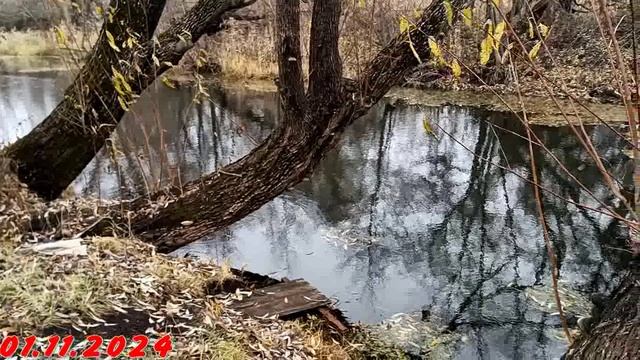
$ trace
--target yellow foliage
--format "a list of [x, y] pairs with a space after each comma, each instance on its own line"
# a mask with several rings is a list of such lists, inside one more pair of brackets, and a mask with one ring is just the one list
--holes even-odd
[[542, 42], [540, 41], [538, 41], [532, 48], [529, 52], [529, 57], [531, 60], [535, 60], [539, 52]]
[[65, 32], [59, 27], [57, 25], [54, 29], [55, 34], [56, 36], [56, 40], [59, 46], [62, 47], [66, 46], [67, 40], [66, 41], [66, 36]]
[[461, 68], [457, 60], [455, 59], [451, 62], [450, 66], [452, 73], [455, 78], [459, 78], [461, 75]]
[[453, 23], [453, 8], [451, 2], [448, 0], [444, 0], [443, 2], [443, 6], [444, 6], [447, 19], [447, 20], [450, 27]]
[[118, 46], [116, 45], [114, 37], [109, 31], [105, 31], [105, 32], [109, 46], [117, 52], [120, 52], [120, 50]]
[[534, 27], [532, 22], [530, 20], [528, 23], [528, 35], [530, 39], [533, 39], [535, 35], [534, 32]]
[[428, 42], [429, 47], [431, 54], [434, 59], [438, 64], [442, 64], [445, 63], [442, 53], [442, 52], [437, 43], [433, 38], [434, 37], [429, 37]]
[[548, 36], [549, 32], [549, 27], [542, 23], [540, 23], [539, 25], [538, 23], [538, 28], [542, 37], [545, 38]]
[[427, 135], [430, 135], [436, 138], [437, 140], [437, 136], [433, 130], [431, 123], [427, 116], [425, 114], [425, 116], [423, 119], [423, 127]]
[[473, 18], [473, 9], [471, 8], [466, 8], [462, 10], [462, 12], [464, 23], [466, 26], [470, 27], [472, 26]]
[[403, 33], [407, 32], [410, 28], [410, 24], [408, 19], [405, 17], [401, 17], [400, 20], [399, 24], [400, 32]]
[[489, 33], [486, 37], [481, 43], [480, 56], [480, 63], [481, 65], [485, 65], [489, 62], [494, 46], [494, 42], [492, 34]]
[[494, 40], [494, 45], [495, 49], [498, 49], [500, 45], [501, 37], [503, 36], [505, 28], [506, 23], [503, 21], [496, 25], [493, 36]]

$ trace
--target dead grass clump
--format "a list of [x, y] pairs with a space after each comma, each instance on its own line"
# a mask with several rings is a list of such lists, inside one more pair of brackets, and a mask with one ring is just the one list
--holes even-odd
[[2, 307], [0, 314], [0, 327], [12, 329], [19, 332], [29, 329], [40, 330], [50, 327], [64, 326], [75, 318], [94, 318], [101, 315], [110, 308], [108, 302], [109, 288], [114, 285], [106, 282], [106, 278], [94, 276], [89, 273], [79, 273], [71, 263], [71, 267], [58, 263], [61, 259], [22, 255], [4, 243], [0, 250], [0, 303]]
[[49, 56], [59, 54], [60, 50], [55, 40], [53, 33], [49, 31], [33, 30], [28, 30], [24, 31], [6, 31], [0, 33], [0, 55], [9, 56]]
[[47, 30], [0, 31], [0, 56], [17, 56], [21, 57], [38, 56], [65, 56], [71, 53], [86, 52], [90, 50], [97, 37], [97, 29], [90, 29], [84, 30], [73, 27], [62, 26], [59, 33], [63, 35], [64, 42], [58, 43], [63, 39], [57, 40], [56, 35], [53, 29]]

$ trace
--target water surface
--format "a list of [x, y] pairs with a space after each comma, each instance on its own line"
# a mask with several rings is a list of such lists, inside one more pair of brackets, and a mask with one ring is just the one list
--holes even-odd
[[[227, 229], [177, 251], [176, 255], [209, 258], [277, 277], [304, 278], [332, 298], [351, 320], [374, 324], [406, 314], [429, 314], [428, 323], [448, 328], [458, 335], [446, 352], [458, 359], [558, 359], [565, 350], [555, 309], [548, 298], [549, 266], [530, 184], [522, 180], [529, 177], [529, 151], [519, 122], [509, 115], [456, 106], [427, 107], [384, 102], [348, 129], [338, 149], [329, 153], [309, 180]], [[104, 148], [73, 185], [78, 194], [108, 198], [129, 197], [155, 190], [159, 184], [186, 182], [245, 155], [277, 124], [278, 112], [276, 94], [237, 90], [211, 90], [211, 100], [195, 104], [190, 90], [170, 90], [160, 86], [144, 96], [118, 127], [112, 152]], [[557, 247], [563, 288], [580, 303], [590, 294], [612, 290], [622, 259], [615, 247], [625, 242], [619, 225], [605, 215], [566, 203], [566, 199], [598, 209], [603, 207], [584, 190], [575, 185], [551, 157], [538, 150], [536, 159], [544, 187], [560, 196], [543, 195], [552, 240]], [[38, 75], [0, 75], [0, 142], [12, 141], [37, 124], [61, 97], [61, 79]], [[615, 204], [593, 163], [568, 129], [535, 127], [534, 131], [571, 172], [580, 179], [587, 189], [606, 204]], [[605, 127], [593, 127], [588, 132], [612, 173], [623, 179], [628, 163], [620, 150], [624, 145]], [[423, 119], [430, 121], [436, 136], [424, 134]], [[573, 306], [576, 315], [587, 313], [588, 308]], [[428, 341], [418, 335], [413, 341]]]

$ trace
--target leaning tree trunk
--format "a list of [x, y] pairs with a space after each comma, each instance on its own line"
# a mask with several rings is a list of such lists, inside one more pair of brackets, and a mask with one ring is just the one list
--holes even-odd
[[[447, 31], [448, 27], [444, 6], [439, 2], [434, 2], [425, 10], [421, 19], [408, 33], [401, 34], [381, 51], [368, 65], [358, 80], [355, 93], [346, 91], [341, 78], [342, 68], [338, 50], [338, 20], [341, 0], [315, 1], [313, 5], [311, 52], [309, 62], [310, 74], [308, 92], [303, 88], [299, 33], [299, 0], [278, 0], [278, 25], [279, 89], [284, 115], [277, 127], [269, 137], [248, 155], [214, 173], [192, 182], [181, 188], [168, 189], [148, 198], [142, 197], [128, 204], [132, 214], [126, 215], [131, 230], [158, 247], [159, 251], [168, 252], [194, 241], [206, 234], [222, 228], [246, 216], [304, 179], [328, 151], [333, 148], [347, 126], [363, 115], [395, 85], [401, 82], [420, 62], [430, 62], [428, 38]], [[471, 0], [451, 0], [456, 13]]]
[[602, 310], [602, 312], [590, 327], [571, 347], [565, 359], [602, 360], [640, 359], [640, 301], [640, 271], [633, 269], [625, 278], [622, 283], [612, 294]]
[[53, 199], [59, 196], [81, 172], [105, 143], [129, 107], [147, 86], [151, 84], [158, 76], [180, 60], [182, 56], [202, 35], [217, 32], [221, 27], [225, 14], [229, 11], [250, 5], [257, 0], [200, 0], [192, 9], [169, 28], [154, 39], [153, 34], [164, 8], [165, 0], [112, 0], [110, 8], [105, 10], [105, 19], [100, 35], [92, 52], [71, 86], [65, 92], [64, 98], [48, 117], [27, 135], [6, 149], [3, 154], [15, 162], [19, 178], [32, 190], [46, 199]]

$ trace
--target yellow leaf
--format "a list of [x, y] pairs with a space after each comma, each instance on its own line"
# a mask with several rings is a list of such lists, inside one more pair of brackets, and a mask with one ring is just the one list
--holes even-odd
[[492, 0], [493, 4], [497, 7], [499, 7], [500, 3], [500, 0]]
[[428, 42], [429, 48], [432, 56], [437, 62], [437, 63], [441, 64], [445, 61], [444, 60], [443, 56], [438, 44], [437, 43], [432, 37], [429, 37]]
[[124, 111], [129, 111], [129, 109], [128, 105], [125, 100], [124, 101], [119, 95], [117, 99], [121, 107]]
[[96, 9], [95, 10], [97, 15], [102, 16], [104, 15], [104, 10], [102, 6], [96, 6]]
[[543, 23], [539, 23], [541, 24], [538, 24], [538, 28], [542, 37], [545, 38], [548, 36], [549, 32], [549, 27], [543, 24]]
[[528, 23], [528, 35], [530, 39], [533, 39], [535, 36], [534, 31], [534, 27], [532, 22], [530, 20]]
[[542, 42], [540, 41], [538, 41], [532, 48], [529, 52], [529, 57], [531, 60], [535, 60], [539, 52]]
[[443, 3], [444, 9], [445, 7], [445, 12], [447, 17], [447, 21], [450, 27], [453, 23], [453, 8], [451, 2], [448, 0], [444, 0]]
[[56, 37], [56, 40], [59, 46], [65, 46], [67, 42], [66, 38], [66, 34], [64, 32], [60, 27], [56, 26], [54, 29]]
[[499, 23], [498, 23], [495, 28], [493, 38], [494, 36], [494, 45], [497, 50], [500, 45], [501, 37], [503, 36], [505, 28], [506, 23], [503, 21]]
[[436, 138], [438, 138], [437, 137], [431, 125], [431, 123], [427, 116], [426, 115], [423, 119], [423, 127], [426, 133]]
[[472, 26], [473, 18], [473, 9], [471, 8], [466, 8], [462, 10], [462, 12], [464, 23], [466, 26], [470, 27]]
[[161, 80], [163, 84], [169, 88], [174, 89], [176, 89], [176, 87], [174, 83], [167, 77], [162, 77]]
[[452, 73], [455, 78], [459, 78], [461, 75], [461, 68], [457, 60], [455, 59], [451, 62], [450, 66]]
[[409, 21], [405, 17], [401, 17], [400, 20], [399, 26], [401, 34], [402, 33], [404, 33], [408, 31], [410, 27], [410, 25]]
[[114, 49], [116, 52], [120, 52], [120, 50], [118, 46], [116, 45], [115, 40], [113, 36], [109, 31], [105, 31], [108, 43], [112, 49]]
[[480, 63], [481, 65], [485, 65], [488, 63], [492, 53], [494, 45], [493, 38], [491, 34], [488, 34], [486, 38], [481, 42], [480, 57]]
[[359, 7], [361, 8], [365, 8], [366, 6], [366, 0], [359, 0]]

